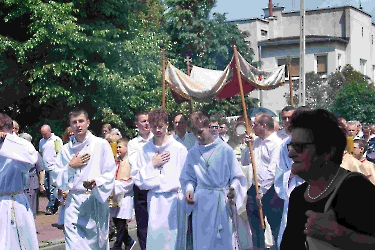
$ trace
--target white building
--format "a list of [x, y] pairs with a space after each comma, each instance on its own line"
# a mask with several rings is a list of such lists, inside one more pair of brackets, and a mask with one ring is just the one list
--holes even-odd
[[[306, 44], [305, 69], [306, 73], [313, 71], [324, 76], [341, 68], [347, 64], [351, 64], [356, 70], [375, 80], [375, 47], [374, 43], [375, 29], [375, 23], [371, 20], [371, 15], [353, 6], [338, 7], [310, 10], [306, 10], [306, 20], [305, 24]], [[269, 8], [263, 9], [265, 14], [263, 19], [255, 18], [231, 21], [236, 24], [240, 30], [248, 35], [245, 40], [249, 42], [250, 46], [255, 52], [254, 61], [262, 60], [262, 69], [270, 69], [286, 63], [287, 56], [292, 56], [292, 79], [298, 79], [299, 71], [300, 22], [300, 12], [284, 12], [284, 7], [273, 7], [273, 17], [269, 16]], [[287, 75], [286, 84], [278, 89], [267, 91], [255, 91], [249, 95], [261, 100], [261, 106], [266, 107], [278, 113], [287, 103], [283, 95], [289, 91], [289, 75]]]

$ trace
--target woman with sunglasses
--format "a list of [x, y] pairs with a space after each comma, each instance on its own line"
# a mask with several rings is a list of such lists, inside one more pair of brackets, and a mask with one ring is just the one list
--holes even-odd
[[[293, 160], [292, 173], [307, 181], [293, 190], [290, 197], [287, 224], [281, 243], [280, 249], [374, 249], [375, 223], [374, 207], [371, 198], [375, 191], [375, 186], [363, 175], [359, 173], [352, 173], [340, 167], [346, 143], [346, 136], [340, 128], [336, 116], [325, 110], [318, 109], [308, 111], [296, 112], [293, 116], [291, 122], [291, 141], [288, 145], [289, 157]], [[323, 244], [326, 248], [321, 247]]]

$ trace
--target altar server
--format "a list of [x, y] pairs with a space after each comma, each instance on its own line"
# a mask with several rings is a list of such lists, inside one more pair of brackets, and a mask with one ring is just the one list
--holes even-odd
[[35, 225], [32, 210], [24, 193], [26, 186], [26, 179], [29, 171], [38, 160], [38, 153], [32, 144], [12, 133], [13, 126], [12, 119], [5, 114], [0, 113], [0, 232], [1, 230], [0, 245], [1, 249], [8, 250], [15, 250], [22, 249], [34, 250], [39, 249]]
[[[201, 112], [197, 112], [190, 115], [189, 125], [196, 138], [198, 143], [193, 147], [189, 151], [186, 162], [180, 177], [180, 181], [188, 204], [193, 206], [193, 217], [192, 221], [193, 225], [193, 238], [194, 250], [206, 249], [227, 250], [235, 249], [237, 243], [234, 237], [233, 224], [237, 221], [231, 219], [236, 217], [236, 208], [240, 208], [243, 204], [247, 188], [247, 181], [241, 170], [235, 154], [231, 147], [220, 138], [210, 133], [209, 122], [208, 117]], [[236, 207], [232, 203], [236, 202]]]
[[187, 217], [184, 213], [184, 204], [179, 179], [181, 171], [186, 159], [187, 151], [186, 147], [167, 134], [168, 114], [160, 108], [152, 111], [148, 115], [151, 131], [154, 135], [153, 139], [143, 146], [132, 166], [132, 177], [136, 185], [141, 189], [149, 190], [147, 198], [149, 215], [147, 237], [147, 250], [158, 250], [162, 249], [177, 250], [183, 249], [183, 243], [186, 230], [186, 226], [185, 222]]
[[69, 143], [64, 145], [62, 150], [57, 159], [57, 163], [53, 168], [53, 178], [58, 188], [69, 191], [66, 201], [65, 216], [64, 220], [66, 249], [109, 249], [108, 231], [109, 215], [109, 209], [107, 201], [113, 189], [116, 166], [111, 148], [107, 141], [101, 138], [94, 136], [88, 129], [90, 122], [87, 112], [82, 109], [76, 108], [69, 113], [70, 126], [75, 135], [72, 138]]

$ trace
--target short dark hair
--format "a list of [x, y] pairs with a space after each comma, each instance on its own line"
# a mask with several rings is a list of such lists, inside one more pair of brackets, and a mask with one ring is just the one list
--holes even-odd
[[267, 114], [261, 114], [259, 118], [258, 123], [262, 125], [266, 124], [266, 126], [270, 129], [268, 130], [273, 130], [274, 128], [274, 120], [271, 115]]
[[161, 121], [167, 125], [168, 125], [168, 115], [165, 110], [164, 110], [161, 108], [156, 108], [158, 109], [153, 109], [148, 115], [150, 125], [160, 124]]
[[356, 139], [352, 142], [357, 143], [359, 144], [357, 145], [361, 148], [364, 148], [363, 155], [366, 151], [367, 152], [369, 146], [367, 142], [365, 140], [361, 139]]
[[286, 106], [280, 111], [283, 112], [287, 112], [295, 110], [296, 108], [290, 105]]
[[185, 114], [180, 113], [176, 114], [173, 118], [173, 122], [174, 120], [177, 116], [181, 115], [181, 116], [186, 122], [188, 120], [187, 116], [183, 115]]
[[134, 119], [135, 122], [138, 122], [138, 117], [142, 115], [148, 115], [148, 112], [144, 110], [140, 110], [142, 111], [139, 111], [135, 114]]
[[7, 115], [8, 114], [0, 113], [0, 129], [3, 129], [4, 128], [12, 130], [13, 128], [13, 120]]
[[197, 130], [195, 129], [200, 129], [204, 127], [209, 127], [210, 122], [208, 116], [208, 115], [201, 111], [198, 111], [191, 114], [190, 115], [188, 122], [188, 127], [190, 131]]
[[332, 113], [326, 110], [322, 109], [315, 109], [311, 110], [300, 110], [292, 115], [290, 127], [290, 132], [297, 128], [305, 129], [310, 131], [313, 137], [313, 141], [316, 146], [316, 150], [319, 155], [329, 152], [332, 148], [335, 148], [335, 154], [331, 157], [332, 162], [337, 164], [341, 164], [342, 160], [343, 153], [345, 149], [346, 145], [346, 135], [339, 126], [339, 123], [336, 116]]
[[78, 107], [75, 108], [69, 112], [69, 118], [70, 120], [71, 116], [77, 116], [81, 114], [84, 114], [85, 118], [88, 119], [89, 119], [89, 117], [87, 111], [85, 109]]
[[112, 128], [111, 124], [107, 123], [106, 123], [102, 125], [102, 129], [107, 128], [105, 129], [111, 130]]
[[225, 124], [227, 127], [229, 123], [228, 122], [226, 118], [223, 118], [219, 120], [219, 125]]

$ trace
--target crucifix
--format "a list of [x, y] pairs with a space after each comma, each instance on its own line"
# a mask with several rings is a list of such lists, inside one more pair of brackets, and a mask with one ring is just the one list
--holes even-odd
[[[192, 58], [190, 56], [186, 56], [186, 59], [185, 57], [184, 62], [186, 62], [187, 66], [187, 73], [189, 77], [190, 75], [190, 63], [192, 62]], [[192, 113], [192, 102], [193, 101], [189, 100], [189, 112]]]

